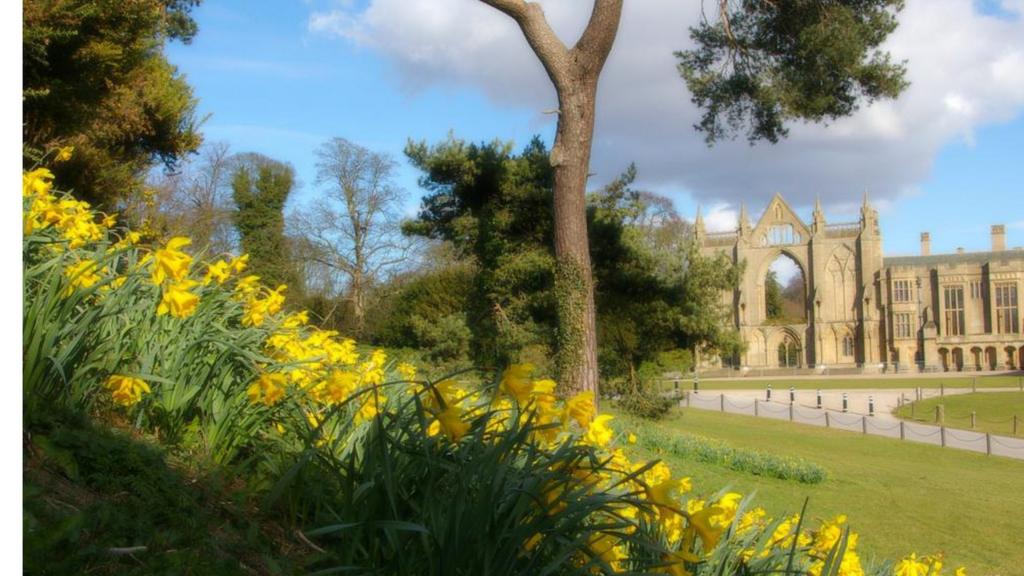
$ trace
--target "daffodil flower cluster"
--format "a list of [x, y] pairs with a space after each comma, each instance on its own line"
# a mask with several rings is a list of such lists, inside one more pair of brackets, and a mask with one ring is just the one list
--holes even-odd
[[106, 230], [103, 221], [97, 222], [97, 217], [88, 203], [65, 196], [59, 196], [52, 193], [53, 175], [48, 168], [39, 168], [23, 173], [23, 196], [27, 206], [24, 216], [24, 231], [26, 235], [52, 227], [56, 229], [69, 248], [80, 248], [88, 242], [96, 242], [104, 239]]
[[[621, 534], [652, 526], [660, 534], [667, 551], [656, 571], [677, 576], [690, 576], [722, 546], [734, 546], [737, 540], [761, 543], [735, 551], [744, 564], [752, 564], [786, 556], [791, 549], [799, 552], [796, 566], [811, 576], [819, 576], [846, 531], [844, 515], [821, 522], [817, 529], [800, 528], [799, 514], [774, 523], [760, 506], [744, 511], [744, 498], [740, 493], [728, 492], [706, 500], [695, 495], [689, 477], [676, 478], [665, 463], [632, 463], [621, 447], [614, 446], [619, 435], [609, 424], [614, 418], [606, 414], [596, 414], [592, 393], [586, 392], [569, 398], [563, 403], [556, 402], [552, 380], [531, 380], [532, 365], [514, 365], [505, 372], [499, 384], [499, 393], [520, 407], [520, 418], [545, 426], [534, 435], [540, 445], [552, 446], [570, 437], [597, 450], [608, 462], [596, 472], [583, 467], [573, 471], [583, 487], [594, 490], [609, 490], [614, 487], [635, 499], [635, 504], [620, 506], [613, 518], [595, 519], [597, 523], [627, 522], [633, 525], [616, 533], [597, 531], [589, 537], [586, 548], [576, 559], [578, 564], [604, 565], [615, 571], [628, 571], [631, 547]], [[858, 534], [847, 531], [834, 573], [840, 576], [865, 576], [857, 550]], [[912, 555], [896, 565], [894, 576], [922, 576], [941, 573], [941, 557], [927, 557], [919, 561]], [[561, 484], [547, 487], [540, 499], [543, 514], [556, 514], [565, 508], [564, 495], [569, 487]], [[523, 544], [524, 553], [530, 553], [543, 542], [544, 535], [537, 533]], [[629, 432], [624, 439], [626, 444], [636, 442], [635, 433]], [[953, 576], [964, 576], [966, 570], [959, 568]]]

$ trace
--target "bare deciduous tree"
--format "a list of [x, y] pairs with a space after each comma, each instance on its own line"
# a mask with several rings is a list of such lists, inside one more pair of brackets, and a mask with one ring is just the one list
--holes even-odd
[[233, 160], [227, 143], [217, 142], [203, 146], [199, 157], [184, 164], [178, 172], [163, 175], [151, 183], [151, 191], [144, 202], [130, 208], [136, 219], [143, 219], [160, 228], [162, 233], [169, 235], [181, 235], [191, 237], [196, 248], [207, 248], [211, 254], [235, 252], [238, 247], [238, 234], [231, 220], [234, 208], [230, 183]]
[[341, 294], [350, 302], [356, 335], [363, 331], [368, 295], [373, 286], [408, 262], [415, 241], [402, 235], [400, 210], [404, 192], [392, 183], [397, 163], [388, 155], [374, 152], [342, 138], [333, 138], [317, 150], [317, 185], [322, 186], [323, 194], [292, 212], [289, 221], [291, 234], [296, 241], [297, 255], [304, 263], [310, 288], [329, 295]]

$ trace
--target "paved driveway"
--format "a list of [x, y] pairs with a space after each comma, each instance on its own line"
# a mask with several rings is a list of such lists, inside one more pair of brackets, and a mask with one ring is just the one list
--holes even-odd
[[[919, 397], [926, 398], [940, 395], [940, 389], [905, 389], [855, 390], [845, 392], [847, 410], [843, 410], [843, 391], [825, 390], [820, 391], [822, 409], [817, 408], [817, 390], [794, 390], [794, 401], [791, 406], [789, 389], [773, 390], [770, 402], [764, 389], [690, 392], [682, 400], [682, 406], [784, 420], [845, 430], [1016, 458], [1024, 460], [1024, 439], [1001, 436], [899, 420], [892, 413], [900, 403], [913, 401]], [[950, 395], [969, 393], [974, 390], [968, 388], [946, 388], [943, 394]], [[977, 392], [1014, 391], [1018, 388], [983, 388]], [[874, 403], [874, 416], [869, 415], [869, 403]]]

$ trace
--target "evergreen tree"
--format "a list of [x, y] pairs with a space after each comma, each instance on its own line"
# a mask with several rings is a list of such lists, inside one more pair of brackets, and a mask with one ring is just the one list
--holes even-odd
[[289, 285], [291, 294], [302, 294], [301, 279], [290, 257], [291, 252], [289, 243], [284, 233], [284, 219], [283, 210], [294, 185], [294, 169], [289, 165], [258, 154], [249, 153], [237, 156], [231, 184], [236, 210], [233, 219], [239, 232], [243, 251], [250, 256], [250, 268], [253, 274], [259, 275], [263, 283], [271, 287], [281, 284]]
[[[452, 139], [431, 147], [421, 143], [408, 146], [407, 155], [425, 173], [420, 182], [427, 190], [418, 219], [405, 225], [406, 232], [452, 242], [457, 253], [474, 265], [467, 323], [473, 333], [475, 358], [482, 366], [529, 360], [553, 370], [546, 363], [558, 345], [554, 248], [551, 244], [554, 224], [551, 201], [553, 178], [545, 146], [536, 138], [518, 155], [512, 153], [510, 145], [498, 142], [476, 145]], [[588, 245], [597, 287], [599, 358], [605, 378], [634, 378], [639, 366], [667, 350], [700, 346], [706, 349], [733, 351], [736, 344], [720, 299], [722, 291], [734, 289], [739, 275], [729, 261], [703, 258], [686, 243], [687, 228], [665, 199], [631, 188], [637, 173], [632, 166], [622, 176], [588, 196]]]
[[195, 112], [196, 100], [184, 78], [165, 58], [162, 47], [168, 39], [189, 42], [198, 29], [189, 12], [200, 0], [71, 0], [67, 1], [25, 0], [23, 7], [23, 135], [26, 166], [36, 163], [44, 152], [59, 147], [74, 146], [75, 152], [70, 161], [53, 166], [59, 182], [78, 196], [109, 210], [117, 207], [118, 200], [140, 191], [144, 175], [156, 161], [172, 168], [182, 157], [196, 150], [201, 142]]
[[476, 362], [483, 366], [500, 366], [511, 362], [531, 360], [545, 369], [555, 345], [555, 313], [553, 288], [552, 219], [551, 206], [552, 172], [544, 145], [537, 137], [518, 155], [512, 153], [512, 145], [496, 141], [485, 144], [468, 144], [450, 137], [447, 141], [429, 147], [426, 143], [410, 143], [405, 150], [410, 162], [425, 173], [419, 182], [427, 191], [417, 220], [405, 223], [405, 233], [451, 242], [458, 256], [476, 265], [467, 312], [467, 323], [473, 331], [473, 348]]

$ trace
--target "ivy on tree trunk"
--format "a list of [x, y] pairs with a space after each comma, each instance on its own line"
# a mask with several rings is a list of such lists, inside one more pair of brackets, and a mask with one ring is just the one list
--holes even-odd
[[557, 92], [559, 115], [551, 161], [555, 174], [553, 201], [555, 231], [556, 287], [558, 318], [558, 378], [562, 393], [567, 395], [585, 391], [594, 391], [596, 401], [598, 377], [597, 346], [593, 281], [588, 241], [585, 194], [594, 125], [598, 78], [616, 37], [622, 8], [622, 0], [596, 0], [588, 25], [575, 46], [567, 48], [548, 25], [540, 5], [522, 0], [480, 0], [513, 18], [521, 28], [528, 42], [541, 61]]

